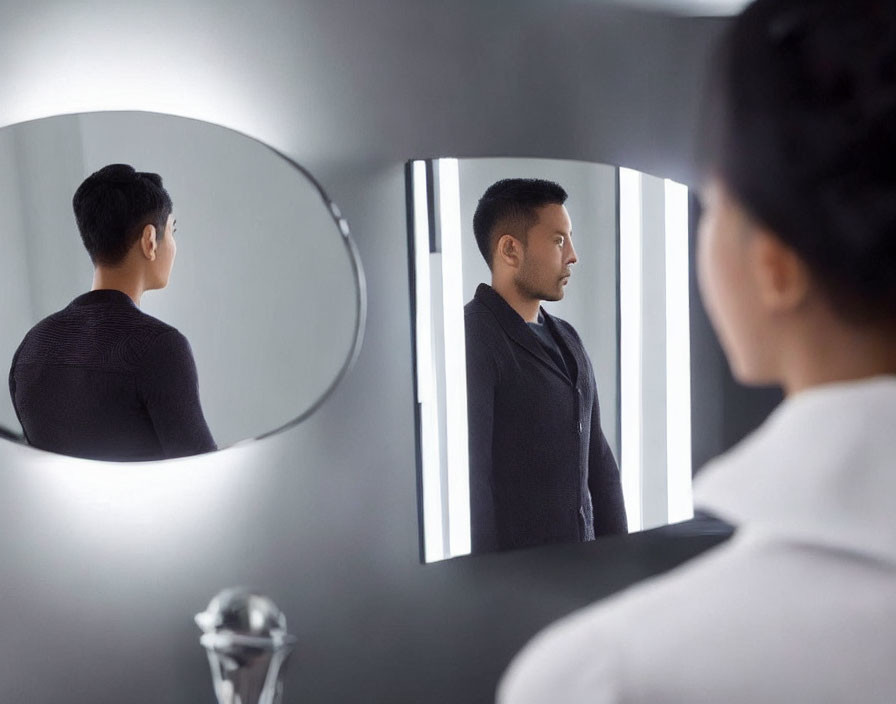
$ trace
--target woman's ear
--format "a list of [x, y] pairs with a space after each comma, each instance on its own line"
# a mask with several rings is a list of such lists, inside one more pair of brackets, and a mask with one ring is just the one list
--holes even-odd
[[145, 258], [150, 261], [154, 261], [156, 257], [157, 245], [156, 234], [156, 230], [155, 226], [151, 224], [147, 224], [143, 229], [140, 240], [141, 250]]
[[508, 266], [512, 268], [519, 268], [521, 260], [521, 243], [511, 235], [505, 234], [498, 239], [495, 255], [503, 261]]
[[784, 313], [792, 311], [804, 303], [810, 291], [811, 279], [808, 268], [795, 251], [784, 243], [773, 233], [763, 228], [757, 228], [750, 245], [753, 270], [760, 301], [770, 313]]

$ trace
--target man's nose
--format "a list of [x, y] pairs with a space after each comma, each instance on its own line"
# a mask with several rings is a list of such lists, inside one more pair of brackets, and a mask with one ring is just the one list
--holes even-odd
[[573, 264], [577, 262], [577, 255], [574, 247], [571, 242], [568, 241], [567, 264]]

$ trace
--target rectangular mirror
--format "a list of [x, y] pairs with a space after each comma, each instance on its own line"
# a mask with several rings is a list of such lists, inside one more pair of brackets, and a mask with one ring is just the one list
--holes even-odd
[[[690, 391], [688, 271], [688, 191], [681, 184], [610, 165], [561, 160], [505, 158], [463, 159], [414, 160], [407, 165], [411, 307], [413, 331], [422, 559], [428, 562], [466, 554], [557, 542], [589, 540], [596, 536], [647, 529], [691, 518]], [[560, 185], [566, 196], [561, 205], [535, 208], [540, 226], [550, 212], [561, 219], [556, 264], [537, 259], [531, 218], [514, 243], [524, 261], [514, 270], [514, 252], [490, 270], [473, 231], [474, 214], [487, 189], [505, 179], [536, 179]], [[515, 294], [499, 295], [497, 289], [517, 291], [546, 267], [554, 275], [543, 296], [537, 319], [524, 322]], [[557, 420], [569, 411], [573, 422]], [[498, 370], [483, 377], [483, 366]]]

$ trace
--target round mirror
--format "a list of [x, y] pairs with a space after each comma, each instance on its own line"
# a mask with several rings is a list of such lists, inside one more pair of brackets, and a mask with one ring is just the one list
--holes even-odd
[[[94, 287], [94, 267], [80, 236], [72, 208], [72, 196], [86, 177], [109, 164], [130, 164], [139, 172], [159, 173], [173, 204], [172, 217], [176, 219], [176, 257], [167, 287], [147, 291], [138, 302], [140, 312], [177, 329], [187, 339], [197, 371], [200, 407], [216, 447], [222, 448], [244, 440], [261, 437], [293, 425], [312, 413], [341, 379], [357, 353], [362, 333], [365, 305], [363, 276], [358, 257], [339, 211], [307, 171], [261, 142], [217, 125], [161, 114], [134, 112], [104, 112], [51, 117], [0, 129], [0, 206], [4, 215], [0, 264], [1, 325], [0, 356], [8, 370], [24, 336], [41, 320], [64, 309]], [[13, 396], [4, 393], [0, 399], [0, 435], [27, 442]], [[54, 423], [78, 425], [83, 419], [59, 412]], [[51, 397], [54, 390], [43, 385], [41, 393]], [[15, 375], [10, 375], [10, 389], [14, 396]]]

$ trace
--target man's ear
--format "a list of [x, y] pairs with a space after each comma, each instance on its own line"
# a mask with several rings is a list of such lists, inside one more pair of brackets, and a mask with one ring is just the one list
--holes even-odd
[[156, 230], [155, 226], [151, 224], [147, 224], [143, 229], [140, 240], [140, 246], [144, 257], [150, 261], [154, 261], [156, 257], [157, 245], [156, 234]]
[[760, 300], [769, 312], [789, 312], [800, 306], [806, 300], [811, 288], [811, 277], [807, 266], [794, 250], [788, 246], [773, 233], [763, 228], [756, 228], [751, 243], [751, 260]]
[[518, 240], [508, 233], [500, 236], [496, 245], [495, 254], [495, 258], [501, 260], [508, 266], [512, 268], [519, 268], [522, 258], [522, 246], [519, 240]]

